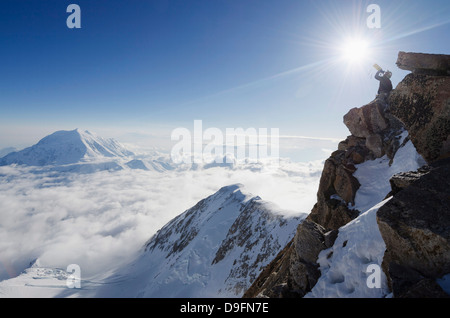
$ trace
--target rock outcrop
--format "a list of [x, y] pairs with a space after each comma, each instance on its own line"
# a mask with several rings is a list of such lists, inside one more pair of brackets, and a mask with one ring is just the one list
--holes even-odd
[[444, 69], [450, 75], [450, 55], [435, 55], [403, 53], [401, 51], [398, 62], [403, 68], [413, 70], [413, 74], [408, 74], [390, 95], [389, 100], [391, 113], [402, 121], [408, 131], [417, 150], [424, 158], [429, 163], [450, 156], [450, 76], [434, 75], [431, 71], [426, 74], [416, 70], [420, 70], [425, 67], [430, 70], [434, 67], [437, 74], [442, 74]]
[[[397, 64], [403, 69], [412, 70], [390, 95], [387, 99], [377, 99], [365, 106], [351, 109], [344, 117], [344, 122], [351, 134], [325, 162], [317, 195], [317, 202], [308, 216], [298, 227], [295, 236], [265, 269], [246, 292], [243, 297], [302, 297], [312, 289], [321, 275], [316, 259], [321, 251], [332, 246], [341, 227], [359, 215], [360, 211], [354, 209], [355, 197], [360, 185], [354, 175], [357, 165], [386, 155], [391, 161], [400, 146], [399, 134], [406, 129], [416, 149], [430, 164], [449, 155], [450, 143], [450, 100], [448, 56], [420, 55], [400, 52]], [[395, 175], [391, 180], [392, 192], [387, 196], [395, 196], [378, 211], [378, 224], [387, 249], [383, 264], [383, 268], [395, 297], [411, 297], [427, 295], [433, 297], [446, 295], [436, 282], [436, 278], [450, 272], [449, 236], [450, 228], [449, 220], [450, 208], [448, 162], [422, 167], [417, 171]]]
[[421, 53], [403, 52], [399, 52], [397, 61], [397, 65], [400, 69], [407, 70], [411, 71], [416, 74], [433, 75], [450, 75], [450, 55], [440, 54], [427, 54]]
[[[392, 116], [388, 110], [390, 106], [381, 98], [375, 100], [367, 105], [357, 108], [351, 109], [344, 117], [344, 123], [352, 134], [347, 140], [351, 143], [351, 139], [359, 138], [360, 143], [362, 142], [365, 144], [359, 146], [359, 150], [363, 146], [369, 150], [369, 154], [367, 154], [355, 163], [360, 163], [367, 160], [381, 157], [385, 155], [392, 159], [399, 146], [395, 141], [396, 136], [404, 129], [403, 125], [396, 117]], [[351, 149], [352, 157], [356, 149]], [[362, 151], [356, 151], [358, 154]]]
[[386, 197], [387, 198], [391, 197], [409, 186], [415, 181], [428, 172], [430, 168], [430, 167], [426, 165], [416, 170], [418, 171], [411, 171], [398, 173], [391, 177], [390, 181], [391, 191]]

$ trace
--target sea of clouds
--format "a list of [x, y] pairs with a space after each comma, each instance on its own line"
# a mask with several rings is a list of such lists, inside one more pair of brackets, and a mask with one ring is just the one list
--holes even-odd
[[161, 172], [127, 169], [119, 171], [102, 171], [84, 174], [54, 171], [14, 165], [0, 167], [0, 280], [18, 276], [34, 259], [39, 259], [41, 266], [64, 269], [70, 264], [79, 264], [84, 277], [94, 276], [112, 270], [129, 262], [152, 235], [169, 221], [204, 198], [214, 193], [222, 187], [236, 183], [244, 184], [244, 190], [267, 201], [273, 202], [285, 214], [309, 213], [316, 200], [316, 194], [324, 160], [308, 162], [293, 162], [281, 159], [279, 166], [270, 168], [246, 169], [217, 167], [208, 169], [180, 170]]

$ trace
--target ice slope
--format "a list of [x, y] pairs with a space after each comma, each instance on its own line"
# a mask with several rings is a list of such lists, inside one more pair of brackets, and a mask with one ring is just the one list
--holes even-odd
[[64, 165], [97, 160], [107, 158], [132, 156], [133, 154], [115, 140], [102, 138], [87, 131], [83, 131], [76, 129], [71, 131], [58, 131], [41, 139], [37, 144], [17, 152], [11, 153], [0, 159], [0, 165], [19, 164], [23, 164], [33, 166], [60, 165]]
[[258, 275], [264, 266], [269, 263], [293, 236], [297, 226], [304, 218], [306, 214], [295, 217], [284, 218], [278, 209], [265, 201], [244, 192], [242, 184], [224, 187], [214, 194], [208, 197], [169, 222], [148, 241], [137, 259], [108, 278], [95, 296], [98, 297], [240, 297]]
[[[409, 134], [405, 130], [400, 137], [401, 146], [396, 153], [392, 162], [385, 156], [381, 158], [359, 164], [354, 175], [361, 185], [356, 194], [354, 207], [362, 212], [357, 218], [339, 229], [338, 237], [332, 247], [323, 251], [319, 255], [318, 262], [320, 266], [321, 276], [316, 284], [306, 298], [320, 297], [341, 297], [372, 298], [389, 297], [389, 293], [384, 272], [380, 269], [386, 247], [379, 231], [376, 219], [376, 211], [390, 199], [385, 199], [391, 189], [389, 179], [396, 173], [416, 170], [425, 164], [425, 160], [419, 155], [411, 141], [407, 138]], [[374, 268], [379, 269], [379, 287], [371, 288], [371, 284], [367, 284], [367, 280], [373, 278]]]

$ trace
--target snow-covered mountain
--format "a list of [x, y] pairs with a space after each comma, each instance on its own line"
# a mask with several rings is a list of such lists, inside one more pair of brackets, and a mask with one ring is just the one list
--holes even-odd
[[175, 165], [174, 164], [170, 162], [170, 159], [162, 157], [158, 157], [160, 158], [149, 159], [151, 158], [145, 159], [133, 159], [125, 164], [128, 168], [133, 169], [138, 169], [148, 171], [153, 171], [162, 172], [175, 169]]
[[[53, 263], [41, 252], [30, 254], [30, 259], [39, 259], [30, 263], [29, 268], [8, 272], [9, 277], [0, 282], [0, 297], [189, 297], [205, 296], [210, 297], [240, 297], [264, 267], [292, 237], [297, 227], [307, 215], [282, 209], [249, 193], [241, 184], [235, 184], [221, 189], [174, 218], [153, 235], [146, 243], [142, 243], [137, 257], [122, 256], [127, 266], [120, 266], [119, 271], [113, 262], [93, 274], [86, 274], [91, 268], [81, 264], [81, 289], [69, 289], [65, 284], [70, 275], [66, 270], [67, 262]], [[117, 233], [112, 234], [108, 231], [103, 230], [93, 235], [102, 237], [99, 252], [104, 254], [110, 243], [122, 240], [120, 229], [129, 226], [123, 222], [129, 218], [128, 211], [122, 206], [123, 218], [111, 219]], [[66, 222], [73, 222], [76, 218], [70, 220], [65, 219], [54, 223], [52, 228], [60, 228]], [[80, 249], [90, 249], [90, 245], [77, 239], [76, 245], [80, 245]], [[64, 244], [72, 246], [70, 235], [64, 239]], [[71, 227], [74, 234], [78, 236], [78, 230]], [[79, 263], [69, 256], [69, 262]], [[123, 229], [124, 237], [130, 234]], [[110, 224], [106, 223], [103, 228], [108, 229]], [[58, 252], [50, 249], [50, 253]], [[40, 262], [41, 255], [44, 260]]]
[[88, 131], [83, 131], [79, 129], [68, 131], [57, 131], [43, 138], [37, 144], [19, 151], [9, 152], [2, 158], [0, 158], [0, 166], [15, 164], [39, 167], [44, 167], [44, 171], [49, 169], [53, 171], [64, 172], [89, 173], [97, 171], [106, 170], [113, 171], [127, 169], [137, 169], [162, 172], [168, 170], [172, 170], [176, 167], [171, 161], [170, 156], [164, 156], [156, 152], [146, 156], [138, 155], [128, 149], [123, 145], [114, 139], [110, 138], [104, 138]]
[[96, 297], [240, 297], [264, 267], [291, 239], [298, 225], [307, 214], [294, 217], [285, 217], [277, 207], [245, 192], [242, 185], [230, 185], [222, 188], [214, 194], [202, 200], [164, 226], [147, 242], [138, 258], [129, 265], [121, 269], [107, 279], [97, 293]]
[[153, 298], [240, 297], [264, 268], [292, 238], [298, 225], [303, 221], [307, 214], [298, 213], [282, 210], [275, 205], [245, 191], [244, 186], [239, 183], [222, 188], [214, 194], [200, 201], [194, 206], [173, 219], [164, 226], [145, 243], [135, 259], [112, 273], [103, 273], [94, 277], [81, 277], [81, 289], [68, 289], [66, 283], [71, 275], [62, 268], [42, 267], [39, 260], [33, 261], [29, 268], [16, 277], [0, 282], [0, 297], [7, 297], [149, 297]]
[[88, 131], [83, 131], [77, 129], [70, 131], [58, 131], [41, 139], [37, 144], [17, 152], [11, 153], [0, 159], [0, 165], [7, 165], [15, 163], [35, 166], [58, 165], [64, 165], [85, 162], [89, 162], [96, 161], [107, 158], [133, 156], [134, 154], [119, 143], [113, 139], [105, 139]]

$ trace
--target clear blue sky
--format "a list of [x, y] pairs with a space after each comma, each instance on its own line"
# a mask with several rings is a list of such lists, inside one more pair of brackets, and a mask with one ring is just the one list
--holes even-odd
[[[281, 134], [341, 138], [349, 134], [341, 119], [349, 109], [370, 102], [376, 94], [378, 82], [373, 79], [375, 62], [392, 71], [394, 87], [407, 73], [396, 68], [395, 63], [398, 51], [407, 51], [450, 54], [450, 0], [429, 0], [315, 1], [297, 0], [41, 0], [1, 0], [0, 5], [0, 148], [39, 140], [45, 130], [85, 128], [95, 131], [101, 129], [132, 131], [138, 129], [169, 131], [180, 126], [191, 127], [194, 119], [202, 119], [206, 127], [279, 127]], [[340, 48], [345, 39], [358, 34], [370, 42], [370, 57], [356, 66], [340, 59]], [[81, 7], [81, 29], [70, 29], [66, 27], [67, 5], [75, 3]], [[367, 29], [367, 6], [372, 3], [378, 4], [381, 10], [381, 29]]]

